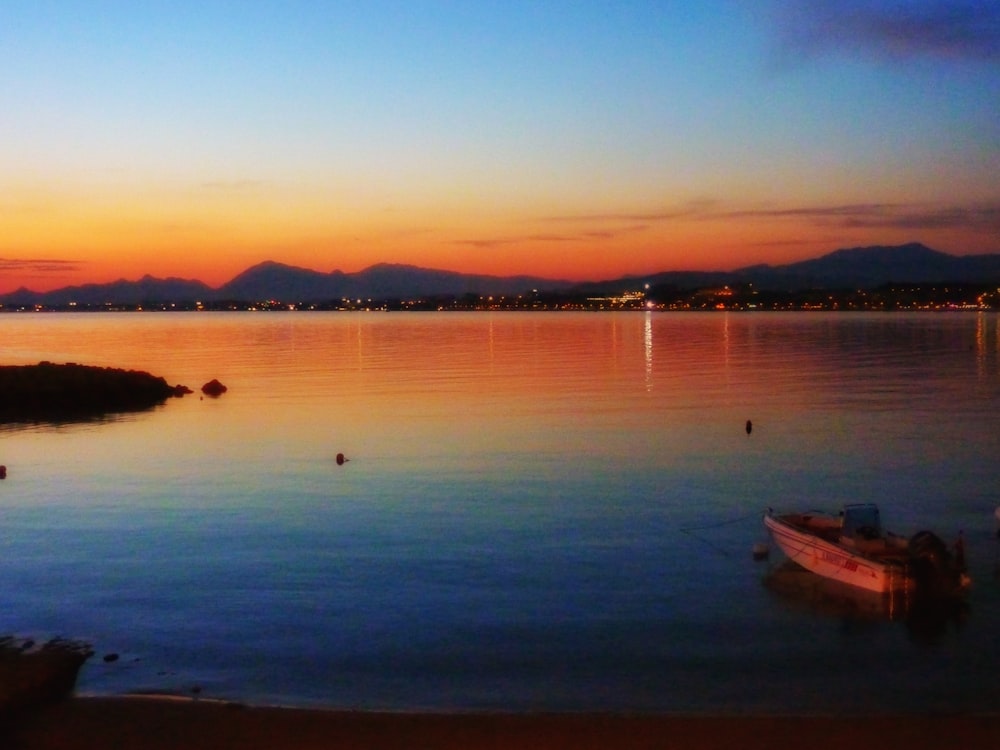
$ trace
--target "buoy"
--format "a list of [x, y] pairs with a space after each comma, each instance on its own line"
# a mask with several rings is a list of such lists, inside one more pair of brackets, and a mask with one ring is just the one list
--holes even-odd
[[769, 548], [768, 544], [760, 542], [753, 545], [752, 551], [753, 559], [759, 561], [767, 559], [769, 555]]
[[751, 434], [753, 428], [752, 421], [748, 419], [746, 422], [746, 430], [747, 436]]
[[342, 465], [348, 460], [344, 455], [343, 453], [338, 453], [336, 456], [336, 462], [338, 465]]
[[7, 475], [7, 467], [4, 465], [0, 465], [0, 479], [5, 479]]

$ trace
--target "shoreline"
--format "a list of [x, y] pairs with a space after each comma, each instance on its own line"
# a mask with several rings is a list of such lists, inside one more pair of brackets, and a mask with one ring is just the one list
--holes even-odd
[[861, 716], [809, 715], [699, 715], [594, 713], [413, 712], [259, 706], [221, 700], [163, 695], [133, 695], [108, 697], [76, 697], [38, 709], [7, 727], [7, 735], [20, 750], [95, 750], [105, 748], [154, 750], [238, 747], [244, 750], [310, 750], [321, 748], [423, 748], [427, 750], [466, 750], [478, 748], [559, 749], [636, 749], [658, 748], [763, 750], [808, 743], [812, 750], [900, 747], [916, 750], [955, 747], [972, 750], [1000, 747], [1000, 714], [884, 715]]

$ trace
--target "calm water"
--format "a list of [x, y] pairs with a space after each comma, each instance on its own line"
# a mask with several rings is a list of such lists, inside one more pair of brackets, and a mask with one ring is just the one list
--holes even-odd
[[[99, 652], [81, 675], [81, 692], [173, 691], [260, 702], [337, 707], [767, 712], [1000, 711], [1000, 565], [993, 513], [1000, 500], [996, 462], [1000, 452], [1000, 325], [990, 314], [542, 314], [0, 314], [0, 363], [64, 361], [144, 369], [195, 388], [215, 377], [230, 387], [219, 400], [189, 396], [148, 413], [88, 424], [0, 429], [0, 460], [10, 472], [0, 486], [0, 633], [87, 638]], [[858, 500], [879, 502], [887, 525], [903, 533], [933, 527], [950, 540], [963, 529], [975, 583], [965, 611], [924, 619], [835, 593], [788, 590], [776, 551], [766, 564], [750, 559], [764, 508], [832, 507]]]

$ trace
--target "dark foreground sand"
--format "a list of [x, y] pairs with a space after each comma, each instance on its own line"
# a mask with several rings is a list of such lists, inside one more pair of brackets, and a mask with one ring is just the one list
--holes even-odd
[[631, 716], [580, 714], [475, 714], [377, 713], [252, 707], [209, 701], [143, 698], [77, 698], [40, 710], [5, 729], [0, 744], [5, 750], [147, 750], [174, 749], [309, 750], [321, 748], [353, 749], [466, 750], [501, 748], [560, 750], [676, 748], [688, 750], [761, 750], [765, 748], [807, 748], [811, 750], [864, 750], [868, 748], [919, 750], [995, 750], [1000, 747], [1000, 716], [926, 716], [849, 718], [827, 717], [735, 717]]

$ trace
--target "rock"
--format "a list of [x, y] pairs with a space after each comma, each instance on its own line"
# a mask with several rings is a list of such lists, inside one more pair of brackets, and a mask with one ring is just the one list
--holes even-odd
[[38, 648], [28, 647], [12, 638], [5, 638], [0, 641], [0, 721], [9, 717], [21, 715], [25, 710], [60, 700], [72, 692], [80, 668], [93, 653], [87, 643], [58, 638], [47, 642]]
[[228, 388], [215, 378], [203, 385], [201, 389], [204, 394], [209, 396], [216, 397], [226, 392]]
[[0, 402], [0, 423], [13, 422], [64, 422], [99, 418], [107, 414], [149, 410], [163, 403], [169, 398], [177, 395], [174, 387], [167, 384], [164, 378], [152, 375], [148, 372], [88, 366], [73, 363], [59, 364], [41, 362], [35, 365], [0, 366], [0, 392], [4, 397]]
[[173, 386], [173, 392], [176, 397], [181, 397], [185, 395], [193, 393], [192, 389], [185, 385], [180, 384]]
[[118, 661], [120, 655], [116, 653], [109, 653], [103, 656], [103, 661], [106, 663], [112, 663]]

